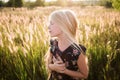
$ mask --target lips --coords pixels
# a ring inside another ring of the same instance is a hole
[[[51,33],[51,31],[48,32]]]

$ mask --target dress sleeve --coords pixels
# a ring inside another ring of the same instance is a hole
[[[83,50],[85,54],[86,52],[86,47],[82,46],[84,45],[79,44],[80,48],[81,46],[82,52]]]
[[[86,54],[86,48],[82,45],[79,44],[79,47],[76,49],[77,48],[73,49],[73,54],[75,59],[78,60],[79,56],[82,52],[83,50],[85,56]]]

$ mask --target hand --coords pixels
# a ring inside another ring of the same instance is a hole
[[[53,63],[55,63],[57,61],[61,61],[62,64],[63,62],[61,58],[58,54],[56,54],[57,60],[53,55]]]
[[[61,73],[64,73],[65,68],[66,70],[65,63],[63,63],[62,58],[61,60],[60,56],[57,56],[58,59],[57,60],[54,56],[53,59],[54,67],[54,71]]]

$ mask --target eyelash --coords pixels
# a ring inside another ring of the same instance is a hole
[[[50,23],[52,25],[55,23]]]

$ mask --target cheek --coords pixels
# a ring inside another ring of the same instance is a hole
[[[56,30],[57,32],[61,34],[62,33],[61,29]]]
[[[53,26],[52,29],[52,35],[56,36],[62,33],[61,29],[57,26]]]
[[[60,26],[56,26],[54,29],[55,32],[57,33],[61,33],[62,32],[60,28],[58,27]]]

